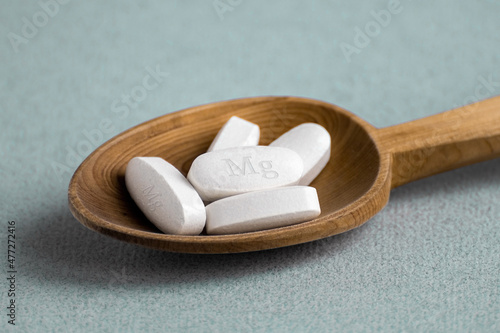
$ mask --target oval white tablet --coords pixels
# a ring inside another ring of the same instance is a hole
[[[209,202],[241,193],[297,184],[301,177],[303,170],[303,163],[301,157],[290,149],[278,147],[256,146],[252,147],[239,147],[209,152],[198,156],[193,162],[187,177],[202,199]]]
[[[206,207],[207,215],[206,229],[208,234],[228,234],[249,232],[273,228],[286,226],[310,220],[320,215],[321,212],[316,189],[312,187],[304,186],[293,186],[246,193],[226,198],[213,202]]]
[[[299,185],[308,185],[314,180],[327,164],[330,158],[331,146],[331,137],[327,130],[319,124],[311,123],[305,123],[291,129],[269,144],[269,146],[276,147],[283,147],[288,148],[298,153],[303,158],[304,170]]]
[[[259,126],[236,116],[232,116],[223,126],[218,133],[208,149],[208,152],[218,150],[241,146],[256,146],[259,142],[260,134],[260,130]]]
[[[145,215],[157,228],[166,233],[171,234],[196,235],[200,234],[205,226],[206,216],[205,206],[196,191],[183,175],[173,165],[158,157],[135,157],[129,161],[126,169],[125,180],[128,191],[137,205]]]

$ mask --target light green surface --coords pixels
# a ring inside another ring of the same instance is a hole
[[[362,227],[336,237],[288,248],[248,254],[211,256],[172,254],[145,249],[102,236],[81,226],[68,211],[66,191],[70,177],[87,152],[128,127],[158,116],[195,105],[241,97],[265,95],[289,95],[316,98],[342,106],[381,128],[432,114],[466,103],[484,77],[500,83],[500,1],[401,1],[397,14],[348,62],[341,49],[342,43],[354,44],[355,31],[374,20],[370,12],[389,9],[388,1],[241,1],[219,17],[211,1],[151,1],[138,4],[120,1],[71,1],[63,5],[15,51],[9,39],[13,33],[23,37],[23,18],[33,22],[33,15],[43,24],[40,2],[2,0],[0,15],[0,174],[1,300],[0,331],[35,332],[164,332],[273,332],[379,331],[388,332],[500,332],[499,280],[500,272],[500,160],[475,165],[404,186],[393,191],[388,207]],[[7,325],[8,283],[6,279],[7,221],[16,220],[16,328]],[[121,95],[141,92],[144,78],[155,68],[169,74],[127,113]],[[486,90],[488,96],[500,95],[499,83]],[[85,133],[94,133],[94,142],[87,145]],[[82,157],[71,156],[70,151],[80,151]]]

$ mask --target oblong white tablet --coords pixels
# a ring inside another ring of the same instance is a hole
[[[135,157],[129,161],[126,169],[125,178],[126,186],[131,196],[137,205],[149,220],[159,229],[165,233],[172,234],[197,235],[201,233],[205,225],[206,217],[205,206],[196,191],[183,175],[173,165],[158,157]]]
[[[286,226],[310,220],[320,215],[321,212],[317,193],[315,188],[306,186],[293,186],[246,193],[229,197],[213,202],[206,207],[207,215],[206,229],[208,234],[228,234],[249,232]]]
[[[218,150],[241,146],[253,146],[258,145],[260,136],[260,130],[259,126],[236,116],[232,116],[223,126],[219,131],[215,138],[208,149],[208,152]]]
[[[290,149],[278,147],[254,146],[250,147],[238,147],[208,152],[197,157],[193,162],[187,177],[202,199],[209,202],[241,193],[297,184],[301,177],[303,170],[303,163],[301,157]]]
[[[284,147],[295,151],[302,157],[304,165],[304,170],[299,185],[308,185],[314,180],[327,164],[330,158],[331,148],[331,137],[327,130],[319,124],[311,123],[305,123],[291,129],[269,144],[269,146],[276,147]]]

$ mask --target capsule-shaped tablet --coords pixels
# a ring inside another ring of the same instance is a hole
[[[126,169],[125,178],[126,186],[132,198],[147,218],[159,229],[165,233],[171,234],[196,235],[201,233],[205,225],[206,213],[204,204],[196,191],[183,175],[173,165],[158,157],[135,157],[129,161]]]
[[[283,147],[288,148],[298,153],[303,160],[304,167],[303,174],[298,185],[308,185],[314,180],[327,164],[330,158],[331,146],[331,137],[327,130],[319,124],[311,123],[305,123],[291,129],[269,144],[269,146],[276,147]]]
[[[250,192],[225,198],[214,202],[206,206],[207,216],[206,230],[208,234],[228,234],[249,232],[291,225],[313,219],[321,214],[317,193],[315,188],[306,186],[292,186],[253,192]]]
[[[258,145],[260,136],[260,130],[259,126],[236,116],[232,116],[223,126],[218,133],[208,149],[208,152],[218,150],[241,146],[253,146]]]
[[[290,149],[278,147],[255,146],[251,147],[238,147],[209,152],[198,156],[193,162],[187,177],[204,201],[209,202],[241,193],[297,184],[301,177],[303,170],[303,163],[301,157]]]

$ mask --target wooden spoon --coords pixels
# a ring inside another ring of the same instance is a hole
[[[426,118],[395,126],[379,129],[337,106],[316,100],[293,97],[255,97],[208,104],[165,115],[134,127],[114,137],[95,150],[77,169],[69,185],[69,206],[75,218],[91,229],[118,239],[156,249],[176,252],[199,253],[225,253],[254,251],[275,248],[311,241],[341,233],[360,226],[384,207],[388,201],[391,189],[409,182],[438,173],[500,156],[500,96]],[[324,170],[312,184],[318,191],[322,213],[317,219],[291,226],[243,234],[184,236],[163,234],[148,221],[129,196],[123,179],[127,163],[133,156],[156,156],[164,158],[186,175],[194,158],[206,151],[219,129],[233,114],[261,126],[261,144],[266,145],[291,128],[305,122],[318,122],[330,132],[332,139],[331,159]]]

